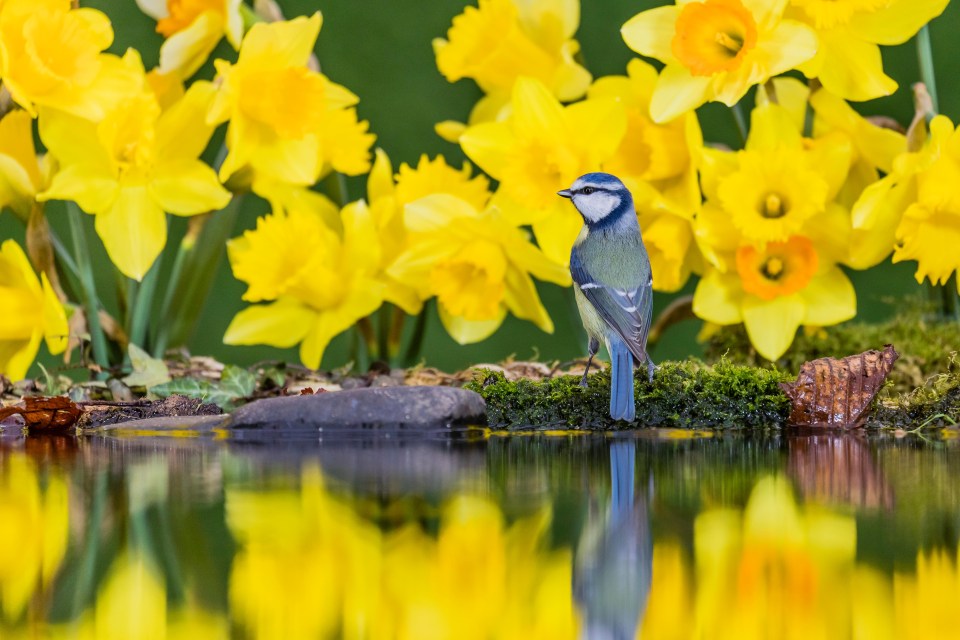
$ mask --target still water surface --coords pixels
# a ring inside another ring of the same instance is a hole
[[[0,638],[456,638],[592,638],[959,638],[960,443],[955,439],[851,435],[753,437],[646,430],[635,435],[489,435],[415,440],[360,438],[278,444],[144,436],[0,440]]]

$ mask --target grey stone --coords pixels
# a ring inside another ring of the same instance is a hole
[[[455,427],[486,424],[485,403],[480,395],[472,391],[450,387],[417,386],[352,389],[311,395],[264,399],[247,404],[234,412],[228,425],[236,433],[241,430],[284,430],[296,432],[331,432],[362,429],[399,430],[406,432],[433,431]]]

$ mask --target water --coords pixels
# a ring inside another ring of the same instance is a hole
[[[960,450],[955,439],[853,435],[775,436],[757,437],[646,431],[631,435],[534,435],[506,437],[482,432],[418,440],[359,438],[277,444],[182,437],[9,438],[0,442],[0,638],[568,638],[960,638],[956,615],[960,584],[957,555],[960,532]]]

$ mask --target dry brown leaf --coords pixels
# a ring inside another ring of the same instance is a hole
[[[861,426],[874,399],[899,355],[891,345],[886,345],[882,351],[873,350],[841,359],[823,358],[803,363],[796,382],[780,383],[781,387],[792,402],[792,408],[788,423],[795,426],[851,428]]]
[[[22,416],[28,429],[33,430],[63,430],[74,426],[81,414],[81,408],[65,396],[55,396],[51,397],[25,397],[22,402],[23,406],[13,406],[0,409],[0,421],[17,414]]]

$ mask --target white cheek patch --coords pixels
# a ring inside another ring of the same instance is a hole
[[[585,218],[592,222],[597,222],[604,218],[616,209],[621,203],[621,198],[617,195],[612,193],[600,191],[589,195],[581,195],[575,196],[575,203],[578,209]]]

